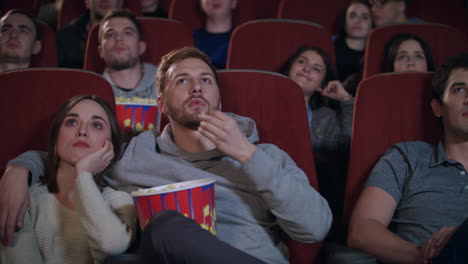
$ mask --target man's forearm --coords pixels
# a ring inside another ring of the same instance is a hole
[[[348,237],[348,247],[355,248],[361,250],[374,256],[381,261],[385,263],[422,263],[422,256],[418,247],[414,244],[399,237],[393,233],[384,225],[374,220],[367,220],[351,226]]]
[[[23,153],[17,157],[12,160],[8,162],[8,166],[22,167],[27,169],[31,176],[29,180],[30,183],[34,183],[39,181],[39,177],[45,175],[46,173],[47,153],[39,151],[28,151]]]
[[[258,150],[253,156],[250,161],[243,165],[244,171],[256,185],[257,189],[262,195],[264,201],[276,217],[281,228],[293,239],[303,242],[311,243],[323,240],[330,228],[332,220],[332,214],[327,202],[310,184],[305,174],[292,160],[285,152],[272,145],[265,144],[259,146]]]

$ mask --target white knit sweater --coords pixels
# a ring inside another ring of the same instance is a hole
[[[127,193],[106,187],[101,193],[94,182],[93,177],[90,173],[82,173],[76,180],[73,196],[76,212],[65,207],[57,201],[53,194],[49,193],[46,186],[37,184],[33,185],[30,189],[30,207],[25,216],[24,227],[21,231],[15,234],[13,246],[5,247],[0,243],[0,263],[10,264],[51,263],[63,264],[72,263],[103,263],[106,256],[123,253],[128,247],[135,227],[135,211],[132,199]]]

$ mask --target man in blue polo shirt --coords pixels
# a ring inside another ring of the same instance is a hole
[[[439,254],[453,234],[468,216],[468,63],[468,54],[463,54],[449,60],[435,73],[433,81],[433,97],[431,104],[434,114],[442,120],[445,138],[436,146],[423,142],[414,142],[400,143],[391,147],[379,161],[371,172],[353,212],[348,237],[349,246],[361,250],[374,256],[382,262],[399,263],[427,263]]]

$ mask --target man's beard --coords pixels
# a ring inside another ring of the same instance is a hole
[[[23,64],[30,63],[30,57],[22,56],[18,54],[2,54],[0,57],[0,62],[4,63],[17,64]],[[32,58],[32,55],[31,56]]]
[[[199,115],[203,113],[208,111],[215,110],[206,99],[202,96],[193,96],[183,102],[182,108],[175,107],[170,104],[167,101],[166,104],[168,110],[166,114],[172,121],[176,122],[182,126],[189,129],[193,130],[197,130],[200,125],[200,120]],[[186,106],[190,100],[195,98],[201,99],[206,104],[206,108],[200,109],[202,108],[198,108],[192,113],[188,113],[186,110]]]
[[[116,70],[121,70],[128,69],[133,67],[139,63],[139,57],[137,56],[129,56],[128,58],[124,59],[117,58],[113,58],[111,57],[106,63],[109,68]]]

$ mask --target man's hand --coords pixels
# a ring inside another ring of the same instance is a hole
[[[215,144],[218,149],[228,156],[242,163],[247,162],[257,149],[255,145],[250,142],[240,129],[236,121],[232,118],[220,111],[215,110],[209,113],[204,113],[200,115],[201,123],[200,121],[199,132]]]
[[[23,226],[24,217],[29,204],[29,193],[28,178],[29,172],[26,168],[19,166],[13,165],[7,167],[0,181],[0,241],[6,246],[12,243],[13,237],[13,232],[20,230]]]
[[[438,256],[447,243],[450,238],[451,238],[458,228],[458,226],[447,226],[442,228],[436,232],[425,242],[423,244],[421,249],[424,257],[427,262],[425,263],[429,263],[430,259],[434,258],[434,257]]]
[[[110,163],[114,157],[114,153],[112,143],[108,140],[106,140],[102,148],[94,152],[87,155],[79,160],[75,165],[76,172],[76,176],[77,176],[84,172],[89,172],[94,176],[98,174],[104,170]]]
[[[330,81],[326,87],[324,88],[319,89],[319,92],[324,96],[341,102],[350,100],[352,97],[344,88],[343,86],[340,82],[335,80],[336,81]]]

